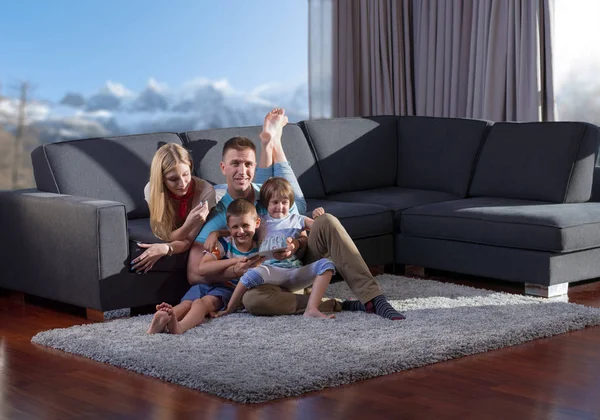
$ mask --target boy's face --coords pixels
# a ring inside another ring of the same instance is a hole
[[[229,216],[228,223],[228,227],[231,237],[233,237],[237,245],[246,245],[251,244],[256,230],[260,225],[260,219],[256,216],[252,214],[246,214],[239,216]]]
[[[284,218],[288,215],[290,207],[290,201],[288,198],[280,196],[273,196],[269,201],[267,210],[270,216],[276,219]]]

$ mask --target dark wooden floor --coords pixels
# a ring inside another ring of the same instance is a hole
[[[59,419],[107,418],[166,419],[186,418],[297,419],[386,419],[390,418],[417,419],[600,419],[600,326],[508,348],[489,352],[301,396],[258,405],[242,405],[86,359],[31,344],[30,338],[39,331],[88,322],[80,315],[74,315],[47,305],[14,303],[5,296],[0,296],[0,419]],[[572,286],[569,292],[570,302],[600,307],[600,281]],[[520,290],[508,283],[454,279],[444,275],[447,281],[513,292]]]

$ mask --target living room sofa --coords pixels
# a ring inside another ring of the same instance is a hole
[[[518,123],[495,123],[472,119],[383,116],[304,121],[284,127],[283,145],[307,200],[307,214],[320,205],[340,219],[369,265],[413,265],[524,283],[528,293],[550,296],[567,293],[568,283],[600,277],[600,172],[595,166],[600,138],[600,129],[592,124],[573,122]],[[0,287],[76,305],[98,312],[146,305],[164,301],[176,302],[188,287],[185,276],[187,257],[186,253],[161,259],[150,273],[139,275],[129,272],[130,260],[140,252],[134,241],[156,242],[148,223],[149,212],[143,194],[153,153],[165,142],[181,143],[193,153],[195,174],[216,185],[225,182],[219,168],[223,143],[237,134],[251,138],[258,145],[259,126],[170,133],[156,133],[72,141],[40,145],[31,154],[37,189],[0,192],[0,224],[4,235]]]

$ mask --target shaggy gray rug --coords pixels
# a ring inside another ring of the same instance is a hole
[[[242,403],[257,403],[336,386],[516,344],[600,324],[600,309],[567,303],[496,292],[427,280],[382,275],[376,278],[395,308],[405,313],[408,319],[402,321],[390,321],[374,315],[349,312],[338,313],[335,320],[306,319],[301,316],[257,317],[241,313],[210,321],[180,336],[165,334],[146,335],[146,330],[152,315],[135,317],[42,332],[33,337],[33,342],[83,356]],[[343,298],[353,297],[345,283],[334,283],[328,290],[328,295]]]

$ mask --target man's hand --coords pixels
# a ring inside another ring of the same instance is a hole
[[[218,250],[217,245],[219,237],[219,232],[217,231],[212,231],[208,236],[205,242],[204,243],[204,249],[208,252],[212,253],[213,251]],[[216,259],[219,259],[218,255]]]

